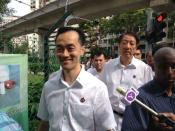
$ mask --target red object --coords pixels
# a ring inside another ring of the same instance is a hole
[[[15,85],[15,81],[11,80],[8,80],[4,82],[4,85],[6,89],[10,89],[14,87]]]
[[[164,19],[162,15],[161,15],[157,17],[157,21],[161,22],[162,20],[163,22],[163,18]]]
[[[167,14],[166,12],[165,12],[163,12],[157,16],[156,19],[158,22],[162,22],[165,18],[166,20]]]

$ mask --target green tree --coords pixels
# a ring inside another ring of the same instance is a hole
[[[86,33],[89,38],[89,43],[91,43],[91,44],[95,41],[97,41],[100,37],[100,39],[106,36],[107,34],[112,33],[116,34],[120,34],[124,32],[131,31],[137,33],[138,33],[141,31],[145,31],[146,27],[146,19],[147,21],[146,9],[139,9],[141,10],[137,10],[125,12],[117,15],[104,18],[97,19],[93,22],[84,22],[80,24],[80,28],[82,28]]]
[[[12,15],[14,13],[14,9],[10,8],[7,7],[7,6],[10,1],[11,0],[0,0],[0,22],[2,22],[3,15],[4,16]],[[8,36],[4,37],[2,33],[0,33],[0,51],[2,52],[4,49],[4,44],[7,44],[10,51],[12,49],[11,45],[12,45],[10,41],[10,38],[6,37]]]
[[[102,23],[101,25],[103,29],[102,30],[105,34],[108,33],[117,33],[115,34],[122,33],[127,31],[131,31],[136,33],[138,32],[140,27],[142,27],[142,29],[145,29],[146,27],[146,18],[147,20],[146,10],[144,9],[139,9],[141,10],[130,11],[120,14],[119,14],[115,16],[110,17],[112,18],[108,18],[108,20],[104,19],[103,18]]]
[[[0,20],[2,20],[2,17],[5,15],[9,15],[13,14],[14,10],[15,9],[9,8],[7,7],[8,3],[12,0],[0,0]]]
[[[22,42],[21,44],[17,44],[14,46],[13,47],[13,53],[16,54],[28,54],[28,42]]]

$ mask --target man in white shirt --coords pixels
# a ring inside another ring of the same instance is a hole
[[[99,49],[97,50],[95,50],[94,55],[93,59],[94,57],[93,64],[95,66],[90,68],[86,71],[88,72],[95,76],[95,77],[100,78],[101,73],[104,65],[106,61],[106,56],[104,52]]]
[[[79,30],[75,28],[69,27],[63,27],[58,30],[56,38],[56,54],[62,69],[59,71],[45,83],[42,93],[39,106],[38,114],[37,116],[42,120],[38,131],[97,131],[100,129],[99,131],[110,131],[114,130],[116,125],[109,98],[106,85],[98,79],[89,73],[82,69],[80,61],[80,56],[84,54],[84,50],[85,50],[83,46],[84,42],[84,34]]]
[[[108,88],[109,96],[112,106],[115,115],[115,119],[117,123],[117,130],[119,131],[121,130],[121,126],[123,113],[125,109],[125,106],[121,101],[122,96],[116,91],[116,88],[120,86],[126,89],[133,87],[137,89],[138,88],[149,81],[153,79],[152,72],[151,68],[143,62],[133,57],[134,54],[137,46],[139,45],[139,40],[135,34],[131,33],[125,33],[119,37],[119,46],[120,56],[117,58],[111,60],[107,63],[105,65],[103,69],[102,74],[101,80],[106,84]]]

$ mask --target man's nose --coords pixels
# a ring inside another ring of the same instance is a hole
[[[126,48],[130,48],[131,46],[130,42],[127,42],[125,45]]]
[[[69,56],[69,53],[67,49],[64,49],[63,54],[63,56]]]
[[[168,71],[169,71],[170,74],[174,74],[173,73],[175,74],[175,69],[170,66]]]
[[[97,61],[97,64],[100,64],[101,62],[102,61]]]

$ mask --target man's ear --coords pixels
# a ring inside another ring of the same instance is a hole
[[[83,45],[81,48],[81,56],[83,56],[85,52],[85,47]]]

